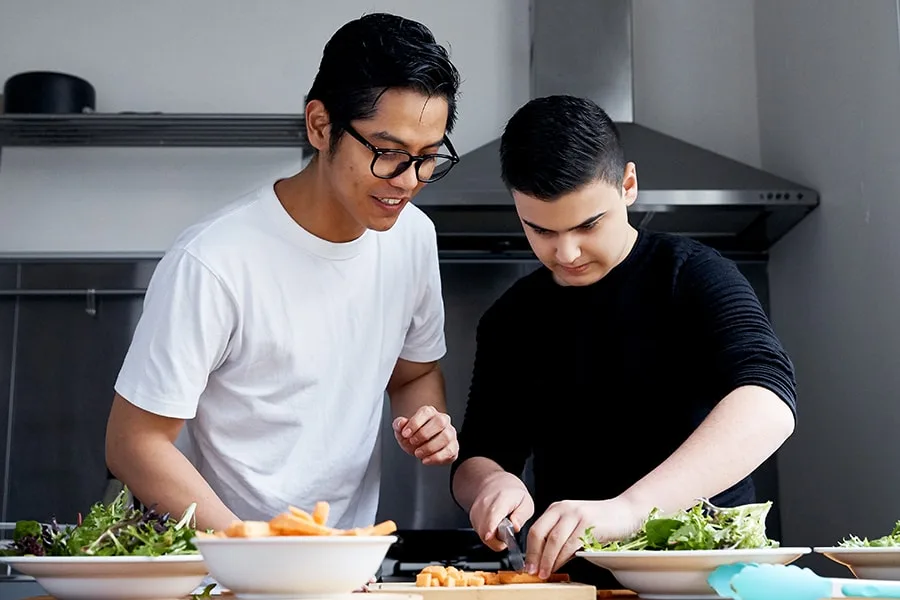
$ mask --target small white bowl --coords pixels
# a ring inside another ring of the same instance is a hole
[[[8,565],[20,573],[34,577],[37,583],[51,596],[57,600],[157,600],[161,598],[181,598],[191,594],[203,581],[208,573],[201,554],[153,557],[127,556],[94,557],[90,556],[60,557],[0,557],[0,562]]]
[[[847,567],[858,579],[874,579],[896,581],[900,581],[900,547],[815,547],[815,552],[822,554],[834,561]]]
[[[202,554],[211,575],[219,584],[240,598],[273,600],[280,597],[298,599],[349,594],[367,584],[377,572],[396,536],[277,536],[250,538],[204,537],[192,540]]]
[[[706,579],[720,565],[744,562],[755,563],[789,564],[812,550],[807,547],[769,548],[734,550],[703,550],[615,551],[577,552],[576,556],[581,557],[598,566],[609,570],[623,586],[637,593],[642,600],[667,600],[703,598],[712,599],[720,598],[713,590]]]

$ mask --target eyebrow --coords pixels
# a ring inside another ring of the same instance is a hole
[[[396,144],[408,148],[410,147],[408,143],[393,135],[386,131],[380,131],[372,134],[372,137],[379,140]],[[436,142],[423,146],[423,148],[436,148],[441,146],[444,140],[442,139]]]
[[[584,227],[593,223],[603,217],[608,211],[604,211],[589,218],[577,225],[567,230],[567,231],[571,231],[580,228]],[[538,225],[530,222],[524,219],[521,220],[534,229],[549,232],[554,231]]]

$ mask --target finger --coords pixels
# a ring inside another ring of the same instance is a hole
[[[578,532],[582,529],[578,527],[571,535],[568,542],[563,547],[552,569],[552,572],[556,572],[574,557],[581,545]]]
[[[395,433],[399,434],[408,422],[408,418],[400,416],[393,420],[392,426]]]
[[[524,525],[534,514],[534,505],[530,495],[526,493],[522,500],[509,516],[511,522],[517,532],[521,530]]]
[[[559,559],[564,547],[569,541],[577,527],[579,522],[577,518],[563,516],[556,524],[547,537],[541,554],[538,575],[542,578],[548,578],[553,571],[554,567]]]
[[[527,572],[533,575],[538,573],[541,559],[546,541],[547,537],[555,527],[560,518],[560,513],[557,508],[551,507],[533,524],[529,532],[527,543],[525,566]]]
[[[416,448],[416,456],[420,458],[424,458],[434,454],[442,450],[454,442],[456,435],[455,428],[449,427],[441,430],[433,437],[421,444],[417,444],[415,440],[419,437],[420,433],[418,433],[409,440]]]
[[[484,544],[493,550],[499,552],[505,549],[505,545],[494,535],[496,527],[492,530],[488,524],[490,518],[486,515],[483,515],[479,513],[473,512],[471,518],[473,527],[476,531]]]
[[[437,452],[423,459],[422,462],[425,465],[438,465],[449,464],[453,462],[458,458],[459,452],[459,447],[458,442],[453,442]]]
[[[415,412],[413,416],[408,419],[401,432],[403,437],[408,439],[413,435],[432,417],[437,414],[437,410],[431,406],[423,406]]]
[[[422,425],[409,439],[416,446],[420,446],[439,436],[451,427],[449,415],[442,413],[437,413]]]
[[[394,431],[394,435],[395,439],[402,449],[406,452],[410,454],[414,453],[415,449],[409,442],[407,439],[403,438],[400,431]]]
[[[518,500],[507,492],[498,495],[491,505],[486,517],[484,524],[486,530],[485,534],[488,539],[492,539],[496,538],[498,528],[500,523],[515,507]],[[506,547],[504,543],[499,541],[501,550]]]

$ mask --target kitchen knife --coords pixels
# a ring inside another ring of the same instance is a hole
[[[512,523],[508,518],[504,518],[498,526],[498,536],[506,545],[508,549],[508,554],[511,565],[514,570],[518,572],[524,572],[525,565],[523,555],[516,540],[514,528]]]

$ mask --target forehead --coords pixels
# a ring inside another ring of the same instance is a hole
[[[445,132],[449,110],[447,101],[441,96],[427,96],[416,91],[401,89],[389,89],[381,95],[376,105],[376,112],[372,117],[360,123],[358,129],[367,133],[386,132],[412,146],[428,144],[441,140]]]
[[[517,191],[512,192],[519,218],[546,229],[556,231],[564,231],[577,226],[588,219],[613,208],[621,200],[618,189],[609,184],[599,180],[563,195],[551,202],[532,197]]]

